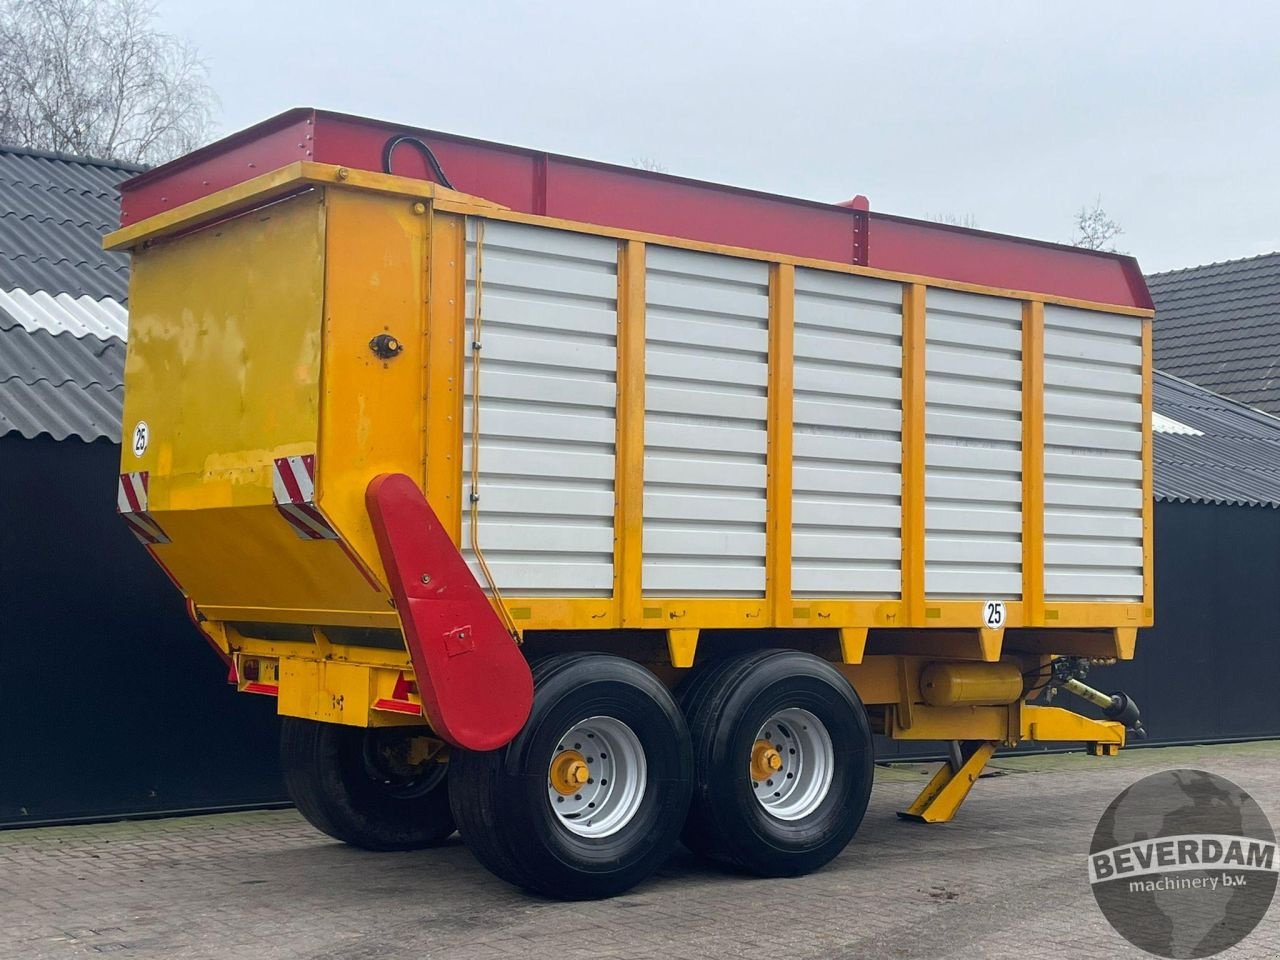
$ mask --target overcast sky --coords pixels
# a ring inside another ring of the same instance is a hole
[[[245,0],[161,0],[161,27],[198,45],[221,100],[218,125],[224,135],[295,105],[315,106],[623,164],[650,157],[674,173],[831,202],[866,193],[874,209],[917,217],[970,216],[984,229],[1069,241],[1075,212],[1096,198],[1125,231],[1116,243],[1150,272],[1280,250],[1280,4],[1184,2],[673,3],[488,2],[484,0],[284,4]]]

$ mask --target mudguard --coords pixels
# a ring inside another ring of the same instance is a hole
[[[533,682],[527,661],[416,483],[406,474],[384,474],[373,479],[366,490],[366,503],[392,595],[396,605],[427,719],[437,735],[451,744],[470,750],[492,750],[507,744],[523,726],[532,708]]]

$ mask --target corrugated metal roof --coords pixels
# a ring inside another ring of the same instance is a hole
[[[0,334],[0,435],[14,431],[29,439],[45,433],[59,440],[74,436],[84,440],[104,438],[119,442],[125,344],[118,338],[105,339],[14,327]]]
[[[1152,275],[1146,278],[1155,303],[1154,356],[1156,367],[1254,407],[1280,414],[1280,251],[1245,259],[1205,265]]]
[[[111,390],[122,386],[125,351],[125,343],[118,338],[75,337],[66,333],[55,335],[43,330],[31,331],[14,330],[9,335],[0,337],[0,384],[16,379],[28,384],[45,381],[56,387],[69,383],[83,387],[96,384]]]
[[[0,290],[25,289],[31,291],[54,291],[95,298],[109,297],[122,302],[127,301],[128,265],[115,262],[121,258],[113,253],[108,255],[113,262],[106,262],[103,255],[95,257],[83,247],[82,229],[69,225],[52,225],[26,219],[17,221],[0,215]],[[37,250],[62,251],[53,255],[38,255]]]
[[[1280,507],[1280,419],[1167,373],[1157,372],[1154,377],[1153,405],[1156,412],[1200,432],[1196,435],[1180,432],[1156,432],[1154,436],[1154,487],[1157,500]]]
[[[29,438],[45,434],[61,440],[71,437],[119,441],[128,273],[128,257],[101,249],[101,237],[119,224],[118,184],[143,168],[32,150],[0,147],[0,435],[13,432]]]
[[[14,431],[29,439],[45,433],[57,440],[76,438],[87,441],[105,438],[117,443],[120,439],[120,420],[122,413],[123,389],[109,390],[97,383],[81,388],[71,385],[54,386],[48,381],[27,384],[15,379],[0,384],[0,436]]]
[[[119,183],[142,169],[134,166],[15,148],[0,148],[0,290],[19,289],[113,298],[122,302],[127,299],[128,256],[101,249],[101,237],[119,224]]]
[[[75,336],[127,339],[128,315],[123,305],[109,297],[99,300],[85,296],[77,297],[64,293],[52,295],[46,291],[31,293],[16,289],[9,291],[0,290],[0,331],[18,327],[28,330],[45,329],[55,334],[70,333]]]

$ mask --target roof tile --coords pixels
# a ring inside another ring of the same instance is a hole
[[[1147,282],[1157,310],[1154,328],[1154,356],[1156,367],[1181,377],[1189,378],[1215,391],[1272,412],[1280,413],[1280,390],[1270,381],[1280,373],[1280,251],[1246,259],[1205,265],[1147,276]]]

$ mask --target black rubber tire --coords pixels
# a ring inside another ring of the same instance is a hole
[[[695,756],[695,789],[682,840],[692,851],[748,872],[769,877],[804,875],[823,866],[839,854],[853,837],[866,812],[873,776],[873,745],[865,707],[848,681],[830,664],[809,654],[788,650],[765,650],[709,664],[689,679],[679,693],[689,725]],[[750,773],[751,750],[760,729],[769,716],[786,707],[804,708],[820,719],[830,735],[835,756],[833,778],[826,797],[814,811],[800,820],[786,821],[772,817],[756,799]]]
[[[651,672],[628,660],[600,654],[575,653],[550,656],[532,665],[535,688],[532,714],[519,735],[506,747],[489,752],[453,751],[450,773],[452,807],[461,835],[481,864],[505,881],[547,897],[569,900],[597,899],[620,894],[651,876],[675,850],[688,807],[692,782],[692,753],[685,721],[671,694]],[[596,716],[611,716],[629,725],[645,753],[647,773],[643,798],[633,818],[615,834],[600,838],[581,837],[564,828],[547,797],[548,766],[565,731],[581,721]]]
[[[413,728],[368,729],[287,717],[282,722],[280,751],[286,789],[298,810],[318,830],[349,845],[376,851],[420,849],[440,844],[456,831],[449,803],[448,774],[434,778],[423,791],[396,791],[371,773],[365,761],[366,737],[386,737],[418,730]]]

